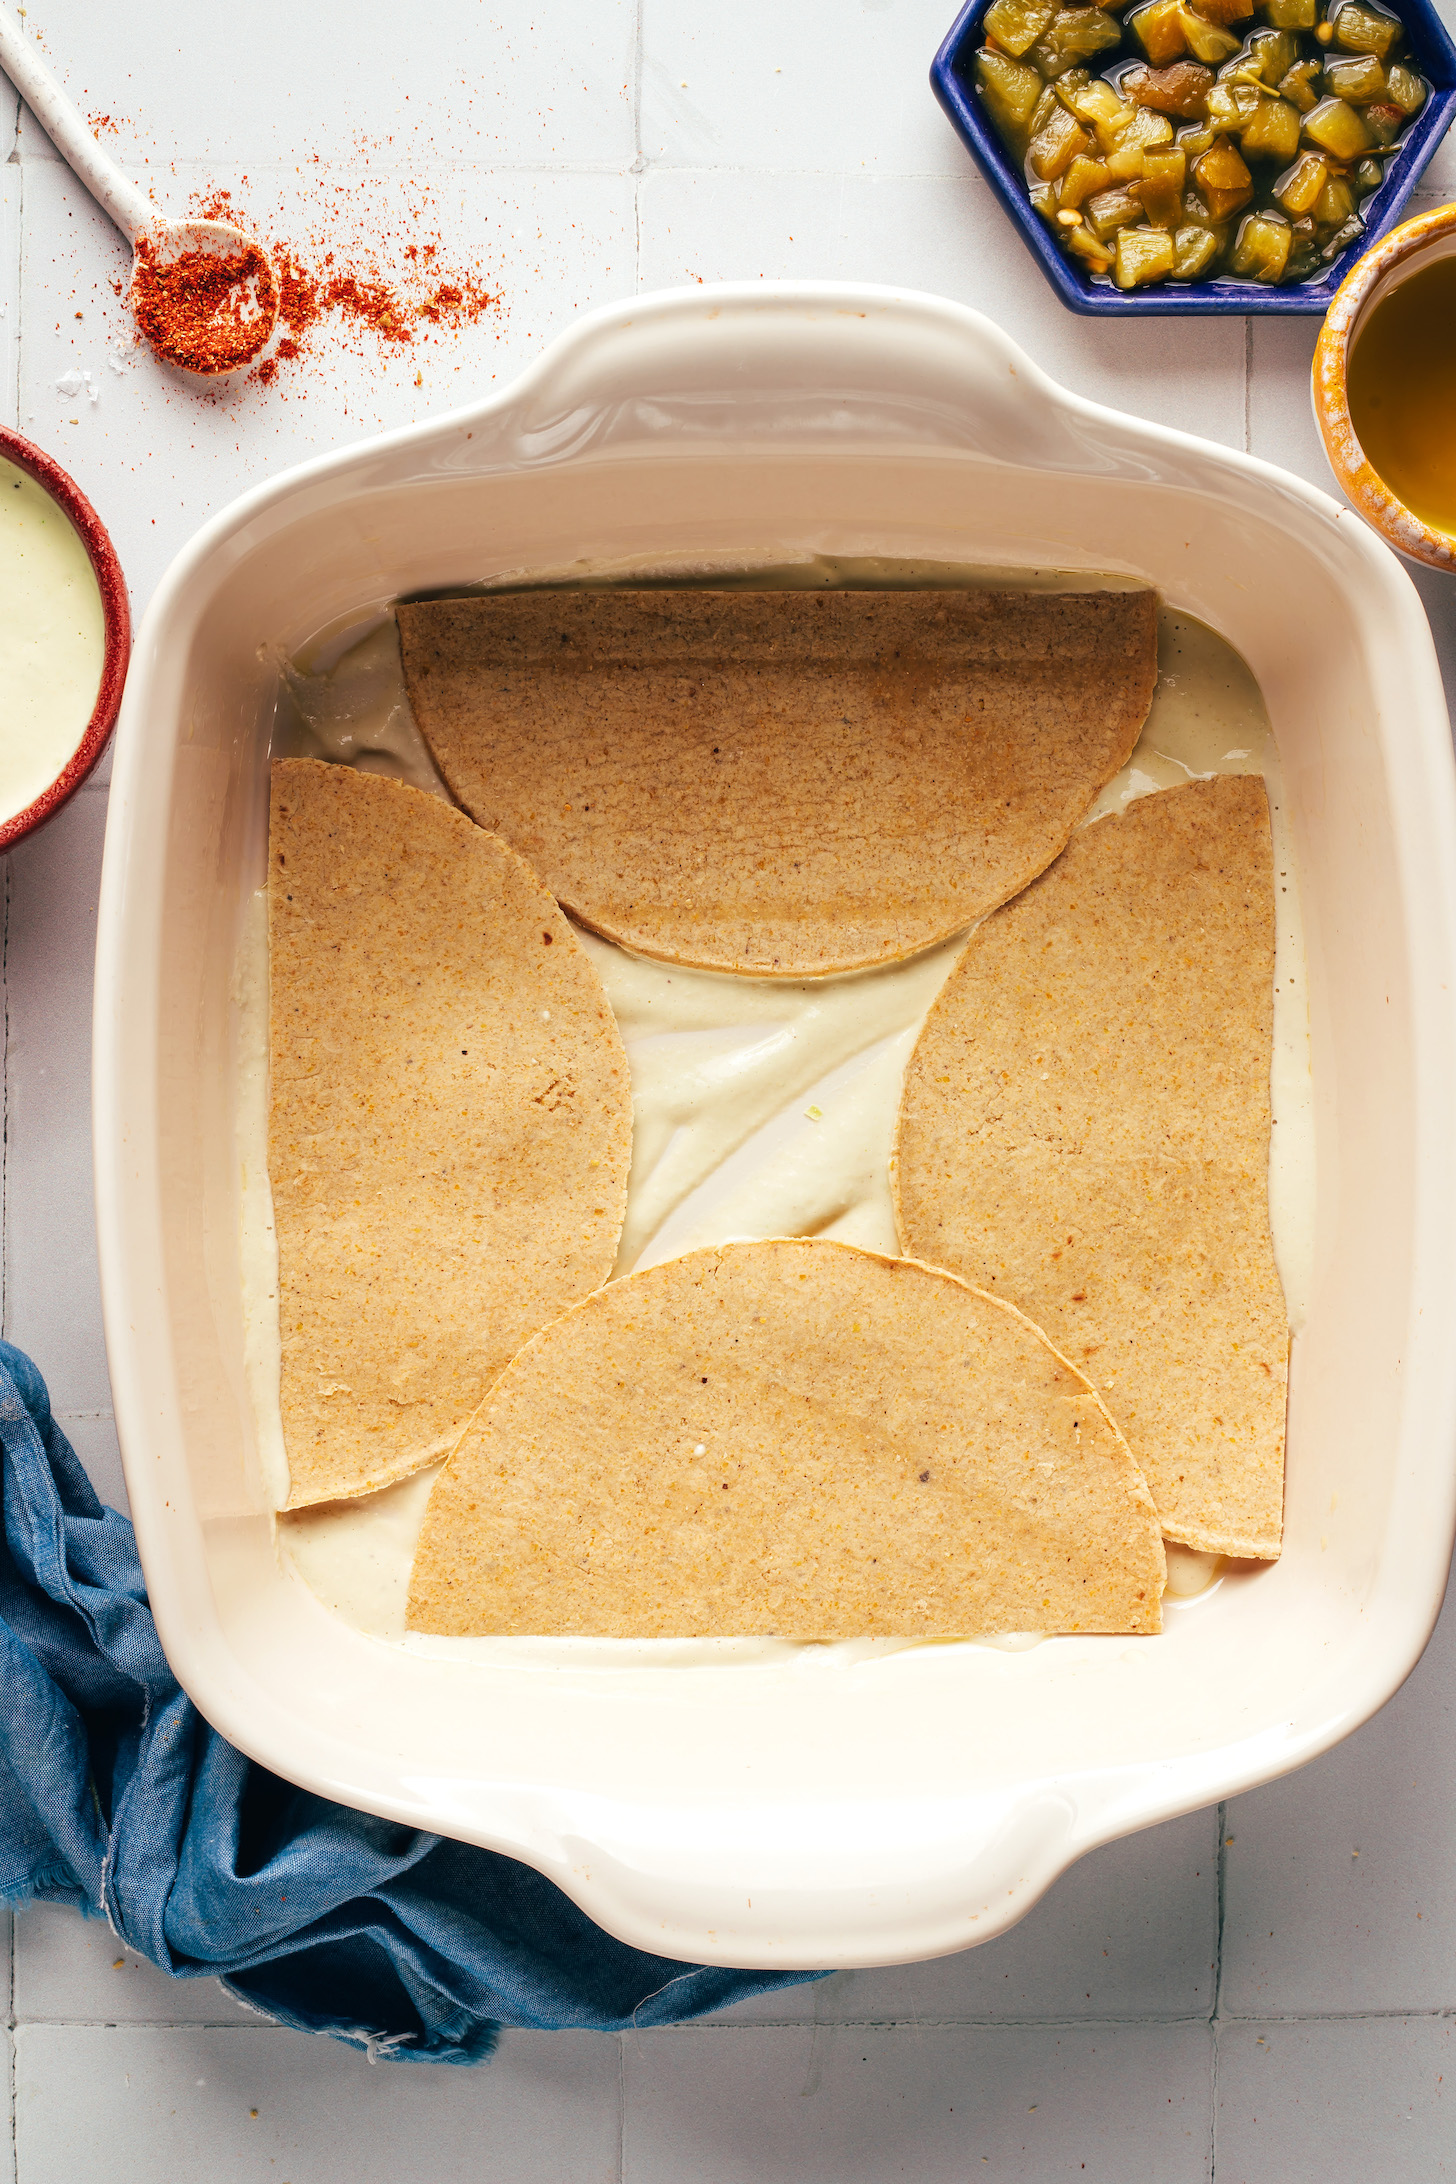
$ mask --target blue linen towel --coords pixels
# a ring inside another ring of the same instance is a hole
[[[221,1976],[233,1994],[275,2020],[397,2059],[472,2064],[491,2055],[500,2026],[625,2028],[673,2022],[821,1974],[738,1971],[681,1963],[640,1952],[612,1939],[539,1873],[498,1854],[371,1817],[295,1788],[248,1760],[205,1723],[170,1673],[152,1621],[130,1522],[101,1504],[52,1414],[44,1380],[25,1354],[0,1342],[0,1482],[5,1510],[0,1565],[0,1899],[62,1902],[107,1919],[125,1944],[179,1977]]]

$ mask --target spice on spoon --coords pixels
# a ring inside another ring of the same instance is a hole
[[[210,376],[234,371],[258,353],[260,333],[265,333],[277,315],[277,284],[267,256],[256,244],[240,240],[239,246],[222,255],[200,249],[186,249],[164,256],[145,235],[137,240],[129,301],[141,332],[165,362],[192,372]]]

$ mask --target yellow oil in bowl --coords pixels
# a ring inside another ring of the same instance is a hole
[[[1393,495],[1431,528],[1456,537],[1456,256],[1444,256],[1414,273],[1376,302],[1358,331],[1349,362],[1347,384],[1350,419],[1368,463]]]

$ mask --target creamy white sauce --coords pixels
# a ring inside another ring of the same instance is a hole
[[[707,1243],[770,1235],[828,1235],[898,1254],[888,1181],[890,1142],[904,1066],[927,1009],[960,953],[964,937],[901,965],[853,976],[788,985],[683,969],[631,957],[614,943],[580,932],[622,1029],[631,1065],[634,1097],[634,1147],[626,1218],[616,1269],[619,1275]]]
[[[65,513],[42,487],[12,463],[0,458],[0,747],[0,824],[23,812],[59,777],[81,743],[96,705],[105,657],[105,625],[100,589],[85,544]]]
[[[634,1149],[618,1275],[708,1243],[780,1235],[827,1236],[897,1253],[887,1166],[904,1069],[928,1007],[959,955],[965,936],[899,966],[788,986],[649,962],[579,930],[620,1024],[633,1071]],[[1154,790],[1218,773],[1262,773],[1269,793],[1275,850],[1277,931],[1270,1191],[1274,1243],[1292,1329],[1304,1321],[1312,1265],[1314,1168],[1303,944],[1277,755],[1257,685],[1237,653],[1191,618],[1164,612],[1155,700],[1134,757],[1097,800],[1086,824]],[[429,1637],[404,1631],[408,1575],[435,1468],[368,1497],[278,1516],[279,1545],[323,1604],[359,1630],[414,1652],[543,1666],[855,1664],[922,1641],[859,1640],[820,1645],[757,1638],[667,1641]],[[392,619],[352,643],[337,631],[299,665],[283,663],[275,754],[314,756],[394,775],[448,796],[408,710]],[[266,925],[260,893],[249,925],[237,990],[242,1027],[239,1111],[247,1362],[263,1472],[276,1505],[286,1497],[287,1475],[280,1418],[277,1256],[266,1170]],[[1169,1543],[1167,1610],[1205,1600],[1219,1582],[1220,1559]],[[1026,1634],[972,1642],[1013,1650],[1039,1641]]]

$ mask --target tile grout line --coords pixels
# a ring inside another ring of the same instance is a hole
[[[1225,1923],[1226,1919],[1227,1803],[1221,1800],[1215,1809],[1217,1833],[1216,1858],[1216,1932],[1210,2017],[1210,2098],[1208,2164],[1209,2184],[1215,2184],[1217,2160],[1217,2102]],[[1247,451],[1249,395],[1248,369],[1251,322],[1246,321],[1246,353],[1245,426]]]
[[[646,0],[636,0],[634,31],[632,93],[633,155],[632,165],[634,228],[634,293],[642,292],[642,197],[644,161],[642,142],[642,91],[644,56],[645,10]]]
[[[761,2025],[710,2025],[699,2018],[684,2018],[680,2025],[641,2025],[634,2034],[642,2041],[661,2033],[918,2033],[1099,2033],[1103,2031],[1173,2031],[1206,2027],[1218,2037],[1221,2030],[1262,2025],[1292,2029],[1330,2025],[1448,2025],[1456,2019],[1456,2003],[1430,2009],[1305,2009],[1209,2020],[1205,2014],[1164,2018],[867,2018],[790,2018]],[[52,2018],[17,2015],[12,2004],[7,2027],[11,2032],[94,2033],[293,2033],[296,2028],[261,2018]],[[620,2093],[620,2137],[623,2141],[626,2112],[626,2033],[606,2033],[618,2043],[618,2089]],[[501,2037],[538,2028],[504,2024]],[[15,1975],[15,1935],[11,1934],[11,1980]]]
[[[1253,341],[1253,317],[1245,317],[1244,359],[1244,452],[1252,453],[1251,411],[1252,407]]]
[[[861,181],[877,186],[903,182],[931,182],[973,187],[990,195],[989,186],[975,170],[964,173],[957,169],[942,167],[849,170],[837,165],[803,167],[724,161],[696,165],[666,156],[650,161],[642,154],[644,167],[649,165],[666,176],[697,177],[743,177],[773,180],[823,180],[840,182]],[[559,171],[551,168],[533,166],[519,170],[530,173]]]
[[[1456,2021],[1456,2003],[1328,2010],[1224,2012],[1215,2020],[1205,2011],[1123,2015],[1105,2011],[1081,2016],[1041,2017],[1006,2015],[991,2017],[940,2017],[919,2015],[855,2018],[811,2018],[725,2022],[702,2018],[639,2028],[640,2032],[747,2032],[815,2029],[861,2031],[907,2028],[911,2030],[1008,2029],[1021,2031],[1095,2029],[1106,2027],[1154,2030],[1171,2027],[1271,2025],[1322,2025],[1371,2021],[1414,2022]]]
[[[0,1337],[5,1333],[10,1293],[8,1199],[9,1047],[8,961],[12,860],[6,856],[0,889]],[[19,428],[22,378],[23,307],[26,236],[26,176],[19,143],[21,102],[17,91],[15,113],[16,139],[7,163],[15,164],[18,181],[14,358],[15,424]],[[9,2109],[9,2134],[12,2180],[19,2178],[17,2099],[17,1970],[18,1920],[12,1909],[9,1916],[6,2085]]]
[[[10,1236],[8,1215],[9,1147],[9,1032],[8,962],[13,861],[8,855],[4,860],[3,886],[0,890],[0,1338],[8,1338],[10,1293]],[[12,1970],[13,1966],[13,1924],[12,1920]]]
[[[625,2033],[620,2032],[616,2035],[617,2043],[617,2129],[616,2184],[625,2184]]]
[[[13,860],[8,854],[3,861],[3,889],[0,893],[0,1340],[9,1336],[11,1281],[8,1187],[9,1179],[9,1093],[10,1033],[8,971]],[[24,307],[26,252],[26,176],[24,162],[19,159],[20,100],[17,92],[15,157],[19,181],[17,214],[15,372],[15,419],[19,430],[23,364]],[[15,1930],[13,1913],[11,1923],[12,2018],[14,2009]]]
[[[10,1988],[7,2023],[8,2036],[7,2078],[9,2103],[9,2134],[11,2147],[12,2179],[18,2184],[19,2172],[16,2083],[16,2054],[18,2025],[16,2016],[18,1920],[13,1909],[9,1919],[10,1930],[8,1943]]]
[[[1216,2184],[1217,2166],[1218,2106],[1221,2021],[1216,2012],[1210,2019],[1209,2089],[1210,2101],[1208,2135],[1208,2156],[1207,2163],[1209,2184]]]
[[[569,160],[544,158],[476,159],[461,156],[420,162],[403,160],[391,164],[368,162],[368,176],[392,180],[411,177],[468,173],[493,175],[540,174],[608,177],[622,173],[621,157]],[[235,168],[241,173],[245,166],[249,177],[284,178],[299,171],[283,160],[264,162],[212,160],[199,156],[185,156],[174,161],[120,160],[124,171],[143,184],[164,167],[174,176],[196,175],[199,179]],[[69,164],[54,152],[36,152],[14,156],[10,163],[65,172]],[[359,162],[343,159],[321,163],[317,171],[356,175],[365,171]]]
[[[685,2018],[677,2025],[640,2025],[632,2036],[641,2041],[661,2033],[962,2033],[1097,2033],[1101,2031],[1175,2031],[1205,2027],[1217,2032],[1269,2024],[1284,2029],[1330,2025],[1448,2025],[1456,2019],[1456,2002],[1428,2009],[1299,2009],[1209,2020],[1205,2014],[1159,2018],[929,2018],[797,2018],[717,2026],[700,2018]],[[8,2030],[60,2033],[288,2033],[296,2029],[255,2015],[248,2018],[52,2018],[16,2015],[12,2004]],[[626,2110],[626,2033],[604,2033],[618,2044],[618,2082],[622,2096],[622,2119]],[[504,2024],[502,2037],[539,2028]],[[15,1956],[15,1937],[11,1937],[11,1967]]]
[[[1217,1830],[1216,1867],[1216,1928],[1211,2005],[1209,2013],[1210,2021],[1215,2023],[1223,2013],[1222,1984],[1226,1909],[1227,1867],[1227,1803],[1222,1801],[1215,1807]]]
[[[0,326],[0,414],[8,413],[15,429],[19,430],[21,391],[21,339],[23,304],[25,177],[19,154],[19,124],[20,100],[16,93],[16,140],[5,164],[14,167],[16,180],[15,221],[15,260],[16,284],[14,330],[12,336]]]
[[[806,2019],[723,2024],[698,2019],[632,2028],[634,2038],[650,2034],[824,2032],[1009,2030],[1021,2032],[1087,2030],[1115,2027],[1150,2030],[1207,2025],[1205,2013],[1160,2017],[1120,2017],[1107,2015],[1057,2019],[1011,2018],[938,2018],[913,2015],[879,2019]],[[135,2018],[26,2015],[15,2022],[34,2029],[147,2030],[290,2031],[294,2028],[251,2015],[245,2019]],[[1394,2016],[1427,2015],[1435,2017],[1456,2015],[1456,2004],[1449,2011],[1389,2013]],[[625,2084],[625,2031],[605,2034],[621,2042],[622,2072]],[[1259,2018],[1248,2022],[1324,2022],[1323,2018],[1281,2020]],[[503,2026],[503,2034],[540,2028]]]
[[[1253,2026],[1292,2028],[1369,2023],[1450,2023],[1456,2020],[1456,2004],[1442,2006],[1369,2008],[1340,2011],[1271,2012],[1225,2016],[1212,2022],[1206,2013],[1129,2017],[1102,2014],[1077,2018],[938,2018],[912,2015],[879,2019],[804,2019],[726,2023],[696,2020],[636,2028],[636,2038],[662,2034],[765,2034],[789,2031],[839,2033],[1000,2031],[1022,2033],[1096,2032],[1106,2030],[1158,2030],[1208,2027],[1215,2031]],[[296,2029],[255,2015],[245,2019],[124,2018],[17,2016],[12,2007],[9,2030],[212,2031],[231,2033],[287,2033]],[[625,2084],[625,2032],[604,2034],[621,2042],[621,2076]],[[503,2035],[540,2028],[503,2026]]]
[[[1217,2169],[1218,2104],[1220,2049],[1220,2024],[1215,2018],[1210,2025],[1209,2094],[1210,2098],[1207,2169],[1209,2184],[1216,2184]]]
[[[906,181],[934,181],[978,187],[989,195],[989,187],[976,170],[944,165],[847,169],[838,164],[808,166],[725,161],[698,163],[666,156],[651,163],[671,174],[720,175],[857,180],[878,184]],[[424,175],[467,174],[474,176],[548,175],[609,177],[623,173],[620,160],[563,161],[546,159],[476,160],[462,158],[422,163],[402,162],[398,166],[370,165],[368,174],[386,179]],[[170,164],[179,175],[190,172],[205,177],[228,164],[190,157]],[[16,153],[5,164],[63,169],[67,164],[57,156],[35,153],[23,158]],[[281,161],[275,164],[248,163],[250,177],[286,177],[297,170]],[[326,163],[323,171],[356,172],[350,161]],[[1442,192],[1413,192],[1435,204],[1447,202]],[[134,162],[127,170],[140,177],[150,169]]]
[[[1321,2011],[1284,2011],[1272,2010],[1255,2013],[1228,2012],[1220,2016],[1218,2025],[1229,2028],[1253,2025],[1299,2026],[1375,2022],[1447,2022],[1456,2020],[1456,2004],[1426,2006],[1399,2006]]]
[[[707,2033],[718,2034],[796,2031],[831,2032],[899,2031],[1011,2030],[1020,2032],[1090,2030],[1106,2028],[1153,2029],[1208,2026],[1210,2019],[1205,2011],[1160,2015],[1126,2016],[1104,2013],[1073,2017],[937,2017],[909,2012],[902,2016],[839,2019],[819,2017],[796,2019],[725,2022],[700,2019],[639,2028],[642,2033]],[[1450,2010],[1392,2013],[1398,2015],[1424,2014],[1438,2017],[1456,2014],[1456,2004]],[[1324,2016],[1297,2021],[1324,2022]]]

